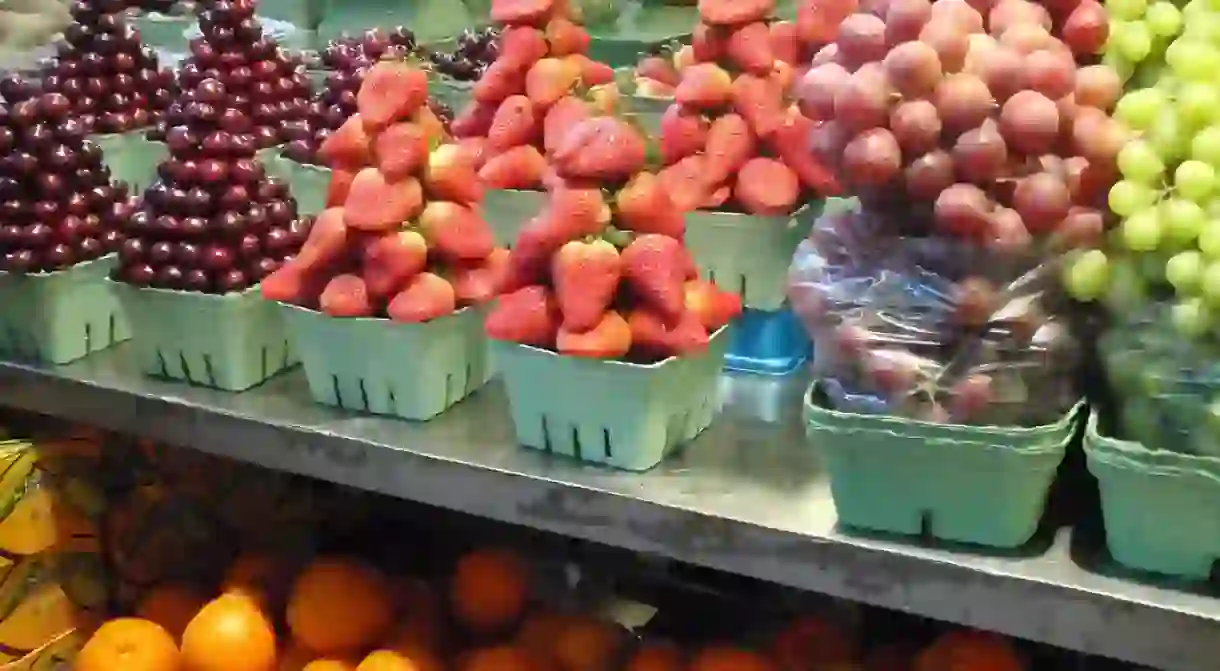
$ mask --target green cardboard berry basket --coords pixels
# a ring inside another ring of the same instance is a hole
[[[1207,580],[1215,563],[1220,559],[1220,458],[1187,454],[1145,446],[1140,443],[1112,438],[1102,433],[1096,413],[1088,423],[1083,444],[1089,470],[1098,482],[1108,549],[1116,562],[1135,569],[1190,579]]]
[[[675,5],[635,0],[587,0],[581,4],[583,18],[590,35],[589,57],[616,68],[634,66],[642,53],[657,45],[688,39],[691,27],[699,21],[696,5]]]
[[[0,273],[0,353],[8,357],[62,364],[74,361],[128,339],[130,335],[126,314],[104,279],[117,262],[113,254],[66,269],[48,273],[20,274]]]
[[[124,133],[104,134],[91,135],[90,139],[101,147],[105,163],[114,180],[127,182],[132,188],[132,193],[140,193],[157,179],[157,166],[169,156],[165,143],[150,140],[146,138],[147,129],[140,129]]]
[[[283,156],[279,148],[273,147],[259,151],[258,158],[263,164],[268,175],[284,180],[289,185],[290,191],[297,203],[299,212],[304,215],[315,215],[324,209],[332,171],[325,166],[302,164]]]
[[[937,539],[1001,548],[1017,547],[1028,541],[1037,529],[1056,472],[1088,412],[1081,402],[1053,424],[1028,428],[969,426],[931,423],[894,417],[837,412],[821,405],[820,391],[815,381],[804,399],[804,416],[808,440],[824,454],[839,522],[846,527],[916,536],[926,531]]]
[[[291,346],[280,314],[275,305],[263,300],[257,287],[235,294],[218,295],[137,287],[111,281],[130,319],[133,343],[143,371],[148,375],[234,392],[244,391],[297,364],[298,360]]]
[[[419,324],[396,323],[386,319],[335,318],[316,311],[282,303],[280,307],[295,346],[301,357],[312,396],[316,402],[346,409],[413,420],[428,420],[440,414],[486,384],[492,374],[483,327],[484,310],[467,308],[442,318]]]
[[[486,15],[479,16],[473,15],[467,5],[457,0],[365,0],[357,3],[346,0],[324,0],[325,5],[321,22],[317,27],[318,38],[324,41],[338,38],[345,34],[357,35],[371,28],[391,29],[400,25],[412,29],[419,43],[430,43],[452,37],[468,27],[487,22]]]
[[[492,340],[492,357],[503,378],[519,445],[624,470],[645,471],[657,465],[675,448],[695,438],[708,427],[720,409],[719,376],[730,337],[727,326],[712,336],[708,351],[696,356],[671,358],[650,365],[564,356],[539,348]]]
[[[740,295],[745,306],[754,309],[772,311],[781,308],[786,299],[788,268],[797,246],[809,233],[823,206],[822,202],[812,202],[803,206],[791,215],[777,216],[761,216],[730,212],[698,210],[687,214],[685,241],[703,275],[723,289]]]
[[[482,205],[484,219],[492,230],[497,245],[511,248],[519,231],[529,220],[542,211],[548,199],[545,191],[535,191],[504,189],[486,189]]]

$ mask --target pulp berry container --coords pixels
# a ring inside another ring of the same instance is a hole
[[[1108,437],[1100,430],[1098,418],[1094,416],[1089,421],[1083,444],[1089,469],[1098,482],[1108,550],[1118,563],[1140,570],[1190,579],[1207,580],[1213,567],[1220,558],[1220,457],[1187,454]]]
[[[323,41],[335,39],[347,34],[355,35],[372,28],[389,29],[398,26],[404,26],[412,30],[420,43],[431,43],[456,35],[466,28],[487,21],[486,15],[474,16],[464,3],[457,0],[365,0],[357,3],[346,0],[323,0],[325,5],[321,22],[317,29],[319,39]]]
[[[312,310],[281,303],[289,334],[302,360],[312,396],[319,403],[353,410],[414,420],[431,419],[465,398],[485,384],[492,374],[483,327],[483,311],[472,307],[422,324],[403,324],[384,319],[362,318],[337,318]]]
[[[509,189],[486,189],[482,205],[484,219],[491,228],[497,245],[511,248],[521,227],[544,208],[548,195],[542,191],[515,190]]]
[[[717,385],[729,337],[727,326],[713,335],[707,352],[695,356],[671,358],[649,365],[565,356],[529,346],[492,340],[492,352],[497,369],[502,373],[519,445],[630,471],[645,471],[657,465],[671,450],[693,439],[710,424],[722,405]]]
[[[1080,403],[1054,424],[1027,428],[972,426],[931,423],[894,417],[840,412],[824,407],[820,386],[815,382],[805,397],[804,412],[807,436],[812,445],[823,451],[830,479],[831,490],[840,523],[847,527],[909,535],[927,532],[937,539],[1004,548],[1023,545],[1036,531],[1057,469],[1088,412]]]
[[[811,349],[811,343],[801,324],[790,309],[785,308],[775,311],[746,309],[736,323],[726,357],[726,368],[730,370],[773,375],[785,375],[796,371],[809,356]]]
[[[59,271],[24,275],[0,273],[0,353],[6,356],[61,364],[71,362],[130,338],[127,318],[121,305],[104,280],[115,263],[115,256],[111,255]]]
[[[703,276],[715,282],[720,288],[740,295],[746,307],[769,311],[781,309],[786,299],[788,266],[798,245],[808,234],[822,209],[822,202],[806,204],[791,215],[775,216],[758,216],[731,212],[695,211],[687,214],[685,240]]]
[[[329,168],[317,165],[301,164],[282,155],[279,148],[273,147],[259,151],[258,157],[265,167],[268,174],[285,181],[289,186],[291,193],[296,200],[301,215],[315,215],[325,209],[325,203],[332,172]]]
[[[105,164],[114,180],[127,182],[132,188],[132,193],[140,193],[157,179],[157,166],[168,157],[168,151],[164,143],[148,140],[145,136],[147,128],[123,133],[93,135],[89,138],[99,145],[102,150]]]
[[[295,365],[297,361],[276,306],[263,300],[257,286],[240,293],[218,295],[135,287],[117,282],[111,282],[131,320],[133,342],[145,374],[233,392],[246,390]]]

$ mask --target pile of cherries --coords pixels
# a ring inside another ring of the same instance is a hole
[[[184,123],[172,127],[165,136],[170,157],[157,168],[160,179],[145,191],[142,207],[127,219],[115,278],[135,285],[196,292],[221,293],[240,291],[254,285],[298,252],[308,230],[309,220],[298,220],[296,204],[285,183],[267,177],[262,164],[255,157],[258,146],[248,115],[232,103],[234,96],[219,79],[205,79],[184,95]]]
[[[330,42],[317,56],[318,62],[312,65],[331,70],[350,72],[370,66],[384,57],[399,55],[403,56],[415,50],[417,45],[414,33],[406,27],[399,26],[388,32],[377,29],[371,29],[358,36],[344,36]]]
[[[30,97],[13,104],[0,104],[0,270],[17,273],[61,270],[118,249],[121,239],[119,228],[135,207],[124,184],[113,185],[99,146],[87,138],[88,130],[74,110],[72,101],[61,93],[53,92]]]
[[[483,73],[499,55],[499,37],[500,31],[498,27],[490,26],[479,29],[466,29],[458,36],[455,49],[451,52],[436,50],[429,51],[428,57],[437,72],[460,81],[477,81]]]

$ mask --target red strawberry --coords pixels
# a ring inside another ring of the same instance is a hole
[[[375,137],[373,147],[377,167],[388,181],[395,181],[413,175],[423,167],[428,154],[428,137],[420,126],[410,122],[399,122],[390,126]]]
[[[454,288],[446,279],[430,272],[423,272],[414,276],[400,292],[389,302],[386,312],[391,320],[402,323],[421,323],[451,314],[457,309],[457,303]]]
[[[694,211],[699,208],[712,192],[713,186],[708,183],[705,157],[701,154],[695,154],[684,158],[660,171],[657,175],[665,192],[676,207],[683,213]]]
[[[420,127],[430,146],[436,145],[448,138],[448,133],[442,120],[432,110],[430,106],[425,103],[411,116],[410,121]]]
[[[509,97],[520,92],[524,89],[525,73],[531,63],[526,64],[503,58],[498,58],[485,71],[472,88],[472,97],[474,101],[497,105]]]
[[[410,118],[427,100],[428,89],[426,73],[404,62],[388,61],[378,61],[365,75],[356,96],[357,108],[367,132],[375,133],[385,128],[395,121]]]
[[[368,288],[369,293],[379,298],[388,298],[401,290],[408,280],[424,270],[427,264],[427,246],[422,234],[412,230],[387,232],[362,246],[361,274]]]
[[[565,96],[552,105],[545,115],[543,123],[543,145],[547,154],[551,154],[557,149],[563,138],[574,126],[592,116],[592,112],[589,105],[582,100],[573,96]]]
[[[609,209],[604,202],[599,191],[562,189],[553,193],[547,209],[527,222],[518,233],[509,261],[506,273],[504,291],[512,291],[544,280],[548,273],[551,259],[560,248],[568,242],[600,233],[609,220]]]
[[[555,17],[546,25],[546,39],[550,46],[549,53],[553,56],[564,56],[574,54],[583,54],[587,52],[590,44],[590,36],[584,28],[567,18],[561,17]]]
[[[352,182],[356,176],[356,171],[343,168],[332,168],[330,181],[328,183],[325,207],[329,208],[342,206],[346,199]]]
[[[541,25],[551,16],[554,4],[553,0],[493,0],[491,4],[490,17],[493,22],[516,25],[520,24]]]
[[[663,162],[667,165],[671,164],[687,156],[703,151],[706,145],[710,123],[703,115],[684,109],[681,105],[673,104],[668,107],[661,117],[659,128],[659,146]]]
[[[636,237],[622,252],[623,277],[627,284],[644,305],[651,306],[667,324],[676,324],[684,309],[683,285],[685,277],[681,242],[667,236],[652,234],[644,234]]]
[[[344,221],[347,226],[359,230],[377,232],[393,229],[417,216],[423,206],[423,196],[420,184],[414,177],[392,182],[388,181],[376,168],[366,168],[358,172],[350,188],[344,209]]]
[[[349,233],[345,224],[345,209],[338,207],[325,209],[317,215],[306,239],[297,254],[294,260],[309,267],[331,264],[337,260],[344,254],[348,244]]]
[[[470,163],[476,170],[482,166],[487,159],[486,144],[486,137],[471,137],[458,140],[457,145],[460,149],[464,160]]]
[[[700,205],[698,209],[715,210],[720,208],[726,204],[732,192],[731,188],[726,185],[721,185],[711,191]]]
[[[778,89],[767,79],[748,74],[741,74],[732,82],[732,105],[734,110],[744,118],[757,136],[764,139],[768,137],[784,123],[786,118],[786,110],[782,97],[782,91]]]
[[[815,122],[799,113],[790,113],[786,118],[785,124],[775,131],[769,139],[768,144],[777,157],[782,159],[786,165],[794,171],[803,185],[823,197],[840,195],[842,191],[832,172],[822,165],[807,147],[808,138],[816,126]]]
[[[726,47],[728,59],[740,70],[762,76],[770,75],[776,58],[772,49],[770,30],[765,22],[758,21],[738,27],[730,33]]]
[[[682,316],[674,327],[670,328],[658,314],[645,307],[636,307],[628,316],[628,324],[631,330],[633,350],[652,358],[663,359],[672,356],[692,355],[706,351],[709,341],[709,335],[698,316],[688,310]]]
[[[545,348],[553,347],[560,324],[560,316],[557,304],[545,286],[531,285],[500,296],[485,320],[484,326],[488,337],[494,340],[511,342]]]
[[[782,162],[772,158],[758,157],[750,160],[743,166],[737,176],[734,194],[737,200],[748,213],[762,215],[780,215],[792,213],[799,197],[800,188],[796,174]]]
[[[717,110],[728,105],[732,100],[732,80],[729,73],[714,63],[702,62],[685,69],[682,73],[682,78],[674,92],[676,102],[697,110]]]
[[[537,61],[527,72],[525,83],[527,98],[539,109],[546,109],[568,94],[580,80],[580,70],[577,64],[564,59],[549,57]]]
[[[705,158],[706,180],[709,184],[719,184],[733,175],[756,153],[757,145],[753,134],[745,119],[741,115],[729,113],[717,118],[711,123],[704,153]]]
[[[333,168],[341,167],[346,169],[357,170],[372,163],[371,136],[366,132],[362,118],[358,113],[347,119],[337,130],[329,135],[320,145],[318,151],[318,158],[326,165]]]
[[[631,331],[625,319],[616,312],[610,311],[603,314],[599,322],[591,329],[581,332],[573,332],[561,327],[556,338],[556,350],[563,355],[603,359],[615,359],[625,356],[631,348]]]
[[[513,95],[504,100],[496,112],[487,136],[487,149],[494,153],[499,153],[515,146],[534,143],[539,131],[539,124],[534,112],[533,106],[529,98],[523,95]]]
[[[310,230],[308,237],[296,256],[260,282],[260,293],[265,299],[308,307],[315,305],[332,271],[343,259],[347,251],[349,238],[348,230],[344,223],[343,209],[335,207],[324,210],[319,214]]]
[[[698,7],[699,15],[703,22],[714,25],[735,26],[752,22],[765,21],[775,10],[775,0],[698,0]]]
[[[797,28],[802,42],[810,44],[827,44],[835,41],[840,23],[857,10],[857,0],[807,0],[797,4]]]
[[[707,280],[691,279],[684,284],[684,301],[688,312],[696,314],[708,333],[715,332],[740,315],[742,311],[742,304],[739,296],[719,289],[715,284]]]
[[[488,103],[471,100],[463,108],[452,121],[450,126],[452,134],[458,138],[465,138],[485,136],[490,128],[498,107],[496,103]]]
[[[456,201],[460,203],[468,204],[481,202],[483,197],[483,186],[480,182],[473,160],[459,145],[445,144],[432,151],[428,157],[423,181],[425,189],[430,198]]]
[[[419,218],[420,229],[430,244],[429,249],[452,261],[475,261],[484,259],[494,250],[494,242],[492,234],[485,221],[473,210],[458,203],[447,201],[432,201],[427,204]]]
[[[547,167],[545,159],[533,145],[520,145],[489,159],[478,172],[478,178],[487,188],[504,189],[536,189],[540,187],[543,173]]]
[[[642,169],[646,162],[646,148],[644,139],[636,128],[615,117],[596,117],[580,123],[567,134],[553,155],[552,161],[558,173],[566,178],[591,179],[613,181],[626,178]]]
[[[478,305],[488,302],[498,294],[507,265],[509,251],[503,248],[497,248],[485,259],[477,262],[458,264],[450,277],[459,305]]]
[[[566,243],[554,256],[551,267],[551,277],[559,307],[563,317],[562,329],[572,332],[583,332],[596,326],[615,298],[621,274],[621,260],[617,249],[606,240],[596,239],[590,242],[576,240]]]
[[[664,190],[661,180],[654,174],[647,172],[639,172],[617,193],[616,200],[618,218],[616,223],[622,228],[639,233],[654,233],[669,236],[682,241],[684,234],[684,221],[683,212],[676,207]]]
[[[643,58],[637,65],[635,72],[636,77],[646,78],[666,84],[672,87],[676,87],[680,80],[679,74],[670,59],[659,56],[651,56]]]
[[[363,279],[356,275],[348,274],[342,274],[330,279],[320,297],[320,307],[322,312],[333,317],[356,318],[373,316],[375,309]]]
[[[725,57],[727,50],[728,31],[724,27],[712,26],[701,22],[696,24],[692,34],[691,47],[695,61],[703,63],[714,63]]]
[[[503,28],[499,40],[498,60],[504,60],[523,72],[540,59],[547,56],[549,49],[546,35],[540,29],[530,26],[511,26]]]
[[[772,53],[776,59],[795,66],[802,63],[802,43],[797,25],[791,21],[775,21],[769,25],[769,36]]]
[[[592,87],[609,84],[615,82],[615,74],[613,69],[607,64],[592,59],[583,54],[575,54],[567,57],[569,61],[576,63],[579,67],[581,84]]]

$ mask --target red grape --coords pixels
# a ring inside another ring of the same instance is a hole
[[[1071,249],[1094,248],[1100,244],[1104,237],[1104,218],[1102,213],[1096,209],[1085,207],[1073,207],[1054,232],[1053,237],[1053,245],[1059,249]]]
[[[1008,150],[1004,139],[998,131],[993,120],[988,120],[979,127],[969,130],[959,136],[952,150],[952,155],[957,173],[962,180],[974,182],[986,186],[1003,175],[1008,160]]]
[[[890,115],[889,126],[903,151],[909,154],[918,154],[929,151],[939,144],[941,128],[941,122],[934,105],[926,100],[914,100],[900,103]]]
[[[1066,180],[1074,205],[1091,206],[1104,203],[1110,189],[1118,178],[1117,168],[1113,162],[1092,162],[1083,157],[1072,157],[1066,160]]]
[[[918,98],[930,94],[941,80],[942,72],[938,54],[930,45],[919,41],[910,41],[894,47],[884,58],[883,63],[888,81],[906,98]]]
[[[848,68],[855,68],[866,62],[880,61],[886,54],[885,29],[885,22],[875,15],[864,13],[855,13],[843,20],[839,27],[838,34],[835,41],[839,48],[840,59]]]
[[[840,159],[848,141],[851,139],[851,135],[838,121],[828,120],[817,125],[811,133],[809,140],[811,153],[819,160],[828,164],[832,164]]]
[[[883,72],[878,68],[869,68],[856,71],[835,91],[834,104],[834,114],[836,119],[848,129],[856,132],[885,125],[888,120],[890,103],[893,96],[893,92]]]
[[[1044,172],[1040,172],[1023,178],[1018,182],[1013,197],[1013,207],[1021,216],[1028,230],[1035,234],[1052,232],[1067,215],[1071,207],[1071,194],[1065,182],[1057,176]]]
[[[918,39],[920,32],[931,16],[932,3],[928,0],[892,0],[885,16],[886,32],[886,44],[892,48],[901,43]]]
[[[984,33],[984,23],[983,16],[966,2],[962,0],[939,0],[932,5],[931,20],[947,20],[955,22],[967,33]]]
[[[935,91],[934,102],[945,129],[953,133],[959,133],[977,126],[993,112],[996,107],[996,103],[985,83],[979,78],[973,75],[958,73],[947,77],[940,82]]]
[[[1122,82],[1117,72],[1109,66],[1099,64],[1086,66],[1077,70],[1074,93],[1076,103],[1104,110],[1110,110],[1114,106],[1122,92]]]
[[[954,183],[956,179],[954,173],[953,160],[946,151],[935,149],[913,160],[904,171],[904,180],[907,192],[911,197],[922,200],[935,200],[938,195]]]
[[[1001,35],[1010,28],[1018,24],[1024,24],[1037,25],[1048,31],[1052,28],[1051,16],[1043,6],[1027,0],[1000,0],[991,10],[988,16],[988,30],[995,35]]]
[[[994,395],[991,388],[991,378],[984,374],[972,374],[954,384],[950,392],[950,397],[947,410],[954,421],[961,423],[978,414],[989,406],[994,400]]]
[[[839,50],[837,45],[832,42],[821,47],[815,54],[811,62],[811,66],[815,66],[827,63],[839,63]]]
[[[812,44],[822,44],[833,41],[839,25],[847,16],[856,11],[856,0],[809,0],[798,5],[797,14],[797,22],[798,32],[805,41]]]
[[[1018,91],[1025,88],[1024,70],[1022,56],[1007,47],[997,46],[994,50],[982,56],[977,73],[987,86],[997,101],[1005,101]]]
[[[1046,29],[1038,25],[1030,24],[1017,24],[1000,34],[1000,44],[1012,49],[1022,56],[1041,50],[1051,49],[1057,41]]]
[[[1000,130],[1007,142],[1018,152],[1033,155],[1045,153],[1051,150],[1059,136],[1059,115],[1056,103],[1040,93],[1030,90],[1024,90],[1016,93],[1003,105],[1000,118]]]
[[[844,173],[853,185],[862,186],[882,186],[891,181],[898,173],[901,168],[902,156],[898,143],[890,131],[883,128],[873,128],[858,135],[850,141],[844,149],[842,157]]]
[[[838,63],[826,63],[811,68],[805,75],[799,85],[800,109],[805,116],[816,120],[829,119],[834,115],[835,94],[846,84],[851,74]]]
[[[955,318],[959,324],[968,327],[977,327],[985,325],[990,322],[998,303],[998,295],[991,282],[983,278],[977,277],[968,277],[959,282],[954,289],[953,301],[955,310]]]
[[[983,190],[972,184],[956,183],[943,190],[938,196],[935,202],[934,213],[938,226],[947,232],[964,237],[974,237],[987,231],[990,224],[990,214],[995,206]]]
[[[1093,55],[1101,52],[1106,43],[1109,33],[1109,22],[1107,13],[1103,6],[1094,0],[1083,0],[1069,15],[1061,30],[1064,41],[1077,57]]]
[[[1013,209],[998,206],[991,214],[989,236],[987,246],[994,251],[1007,256],[1015,256],[1023,253],[1030,249],[1032,243],[1032,239],[1019,214]]]
[[[1058,53],[1047,50],[1038,50],[1026,56],[1024,63],[1025,85],[1043,94],[1051,100],[1057,100],[1073,92],[1076,82],[1076,69],[1074,61],[1070,53]]]
[[[940,59],[942,70],[948,73],[959,72],[964,65],[969,46],[968,34],[955,22],[947,20],[932,20],[927,23],[920,32],[919,40],[928,44],[935,49]]]
[[[1079,107],[1072,125],[1072,139],[1078,154],[1100,164],[1112,164],[1120,151],[1129,139],[1129,134],[1125,126],[1120,122],[1107,116],[1104,112],[1091,107]]]

